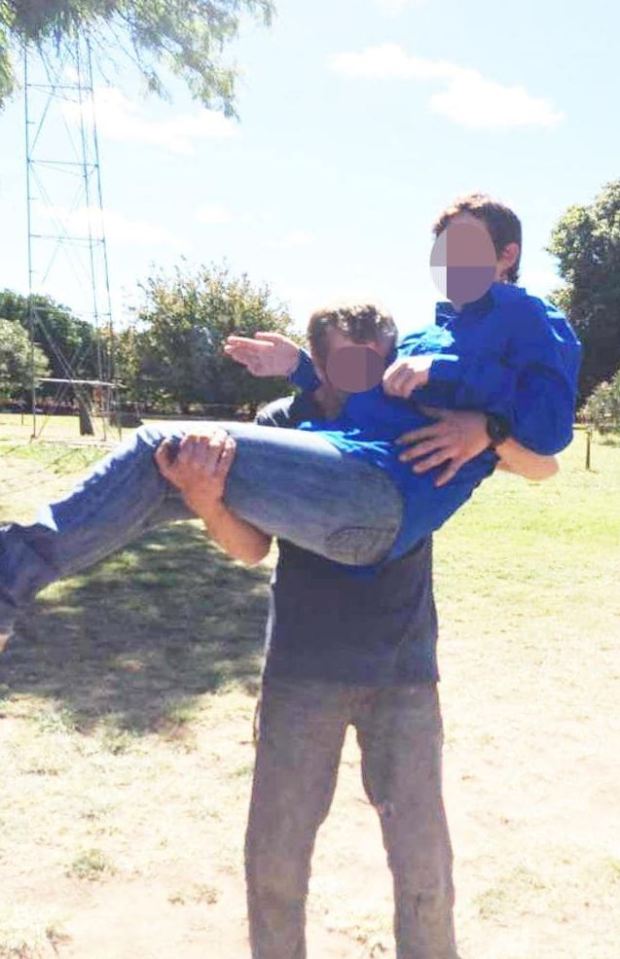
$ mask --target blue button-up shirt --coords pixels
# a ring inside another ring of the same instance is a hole
[[[401,357],[433,355],[428,385],[412,392],[410,400],[386,396],[381,385],[349,396],[336,419],[300,423],[300,429],[318,430],[342,451],[387,470],[403,495],[405,511],[401,532],[386,560],[401,554],[403,547],[435,530],[468,498],[481,480],[492,473],[499,458],[492,450],[486,450],[462,466],[450,483],[438,488],[433,485],[441,466],[422,474],[413,473],[410,464],[400,462],[394,440],[403,433],[432,421],[419,410],[421,404],[457,410],[475,410],[502,415],[509,421],[512,436],[526,447],[540,454],[556,454],[571,442],[581,350],[580,342],[564,316],[553,304],[529,295],[524,288],[495,282],[483,297],[458,311],[449,303],[437,304],[436,323],[405,336],[386,359],[386,365]],[[303,389],[316,389],[319,384],[309,356],[303,352],[299,366],[289,379]]]

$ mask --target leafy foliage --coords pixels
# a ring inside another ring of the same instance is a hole
[[[32,300],[36,310],[35,340],[47,358],[51,377],[67,378],[70,374],[77,378],[97,378],[99,374],[97,359],[98,345],[96,331],[92,325],[75,317],[68,308],[63,306],[47,296],[35,295]],[[0,317],[16,323],[29,331],[29,298],[8,290],[0,291]]]
[[[620,371],[608,382],[602,382],[594,390],[581,411],[581,418],[601,433],[614,432],[620,432]]]
[[[159,272],[143,285],[145,303],[132,328],[120,334],[117,350],[117,362],[120,376],[128,391],[124,395],[145,406],[173,404],[183,413],[188,413],[192,405],[204,407],[214,403],[236,408],[247,404],[252,407],[282,394],[283,380],[274,378],[255,378],[223,353],[225,338],[232,333],[251,336],[258,330],[279,332],[292,336],[291,320],[285,309],[271,304],[271,290],[267,287],[254,287],[245,274],[239,277],[232,276],[225,266],[204,266],[194,273],[177,268],[171,277]]]
[[[5,319],[0,319],[0,399],[16,399],[28,390],[31,384],[31,352],[30,339],[26,331],[18,324]],[[47,360],[44,354],[39,348],[35,347],[34,356],[35,373],[40,376],[46,375],[48,368]]]
[[[581,380],[581,397],[587,397],[598,384],[611,379],[620,367],[620,179],[608,184],[590,206],[573,206],[568,209],[553,230],[548,250],[558,258],[560,272],[567,284],[566,288],[557,292],[554,297],[559,306],[567,312],[584,345],[584,356]]]
[[[236,71],[222,61],[222,54],[228,42],[238,34],[241,16],[247,13],[269,24],[273,11],[272,0],[123,0],[0,0],[0,106],[14,87],[14,74],[10,54],[10,45],[31,44],[40,49],[54,47],[59,53],[78,36],[88,36],[98,62],[109,60],[118,61],[119,53],[128,57],[140,70],[151,90],[162,94],[161,66],[167,68],[185,81],[193,95],[209,108],[222,109],[226,115],[234,115],[234,90]]]

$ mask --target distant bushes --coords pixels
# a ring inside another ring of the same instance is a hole
[[[600,383],[593,391],[582,408],[580,414],[580,419],[601,433],[620,432],[620,369],[611,380]]]

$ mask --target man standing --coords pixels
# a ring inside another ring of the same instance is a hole
[[[361,751],[364,789],[379,814],[395,892],[395,933],[401,956],[454,959],[452,857],[441,792],[442,726],[436,687],[438,676],[435,650],[437,623],[432,588],[432,543],[428,538],[369,580],[342,570],[338,565],[279,540],[279,558],[272,579],[254,781],[246,841],[246,868],[252,959],[305,959],[305,908],[311,857],[317,831],[327,814],[334,794],[341,753],[348,725],[355,727]],[[259,424],[294,428],[303,420],[334,415],[338,394],[326,383],[318,391],[271,403],[256,417]],[[370,343],[380,338],[385,318],[367,311],[368,325],[361,337]]]
[[[252,959],[305,959],[305,906],[313,846],[318,829],[328,812],[335,788],[340,755],[348,725],[354,725],[361,748],[363,785],[378,813],[394,882],[397,959],[457,959],[453,922],[452,854],[441,791],[442,724],[437,691],[437,620],[432,588],[432,541],[427,538],[371,579],[352,574],[338,565],[280,539],[278,562],[272,577],[255,771],[246,841],[246,871]],[[234,457],[234,440],[223,431],[208,437],[187,437],[169,478],[182,489],[189,506],[203,519],[210,535],[231,555],[250,565],[259,562],[270,549],[270,538],[230,512],[223,502],[226,475]],[[341,344],[355,330],[355,343],[364,342],[387,354],[393,332],[393,322],[372,307],[316,313],[308,331],[313,360],[324,380],[318,390],[272,402],[258,413],[257,424],[293,428],[307,418],[334,417],[344,398],[325,373],[333,343]],[[490,442],[484,414],[443,412],[437,423],[437,438],[424,436],[426,456],[439,444],[444,458],[467,459]],[[555,472],[554,460],[529,453],[513,441],[506,441],[507,464],[535,479]],[[213,478],[205,485],[204,471]]]
[[[432,589],[432,542],[427,538],[371,579],[348,572],[337,564],[279,539],[279,560],[271,578],[266,655],[260,704],[255,770],[246,841],[246,874],[252,959],[305,959],[305,906],[314,840],[333,797],[343,742],[349,725],[355,726],[361,750],[364,788],[379,814],[395,891],[395,929],[399,959],[457,959],[453,926],[452,856],[441,792],[442,725],[437,693],[437,621]],[[209,484],[200,483],[200,472],[210,460],[212,476],[219,469],[221,491],[234,453],[224,434],[220,439],[186,441],[177,459],[177,480],[190,506],[203,518],[211,536],[232,555],[246,562],[257,562],[269,550],[270,539],[230,513]],[[369,307],[320,316],[308,330],[315,367],[321,371],[327,362],[332,338],[346,339],[354,326],[357,340],[387,350],[396,333],[392,319]],[[343,398],[326,377],[320,389],[269,403],[255,418],[259,425],[293,428],[306,419],[334,416]],[[211,490],[211,501],[204,500],[207,485]]]
[[[279,559],[272,578],[254,779],[246,840],[246,871],[252,959],[305,959],[305,906],[315,837],[330,808],[347,726],[355,727],[361,751],[363,785],[379,816],[394,887],[397,959],[457,959],[453,919],[452,855],[441,790],[442,723],[437,692],[437,621],[432,585],[432,544],[429,537],[370,577],[279,540]],[[321,309],[309,320],[308,337],[316,382],[306,362],[304,393],[268,404],[256,417],[259,425],[294,428],[307,419],[334,419],[348,396],[329,374],[339,368],[333,357],[347,345],[363,345],[380,354],[388,364],[397,334],[391,317],[369,305]],[[535,454],[502,431],[503,425],[479,412],[436,411],[436,422],[402,438],[415,444],[405,455],[418,470],[445,463],[440,483],[448,480],[463,463],[493,443],[501,467],[533,479],[545,479],[557,470],[554,458]],[[169,478],[182,488],[191,508],[204,519],[210,533],[230,554],[246,562],[258,562],[269,550],[270,538],[228,512],[215,484],[200,484],[201,468],[222,476],[221,490],[234,453],[234,442],[224,434],[218,439],[187,438]],[[469,205],[451,207],[436,225],[438,233],[447,220],[463,214],[481,219],[496,246],[499,280],[516,282],[520,248],[520,225],[510,210],[476,197]],[[290,371],[299,383],[303,357],[292,342],[275,334],[262,334],[263,344],[291,354]],[[245,365],[259,375],[269,374],[252,353]]]

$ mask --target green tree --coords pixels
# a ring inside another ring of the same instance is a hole
[[[163,93],[161,67],[167,68],[186,82],[193,96],[209,107],[223,110],[226,115],[233,115],[236,71],[224,62],[222,54],[226,46],[238,33],[241,16],[247,13],[269,24],[273,11],[272,0],[115,0],[0,0],[0,106],[15,86],[14,63],[11,53],[24,43],[40,48],[53,48],[59,53],[77,36],[88,36],[97,60],[118,62],[119,55],[128,57],[140,70],[152,91]]]
[[[103,343],[98,343],[96,331],[92,325],[75,317],[70,310],[47,296],[37,295],[33,297],[36,318],[35,329],[35,341],[48,358],[50,371],[49,375],[58,378],[67,378],[71,376],[77,378],[94,379],[99,377],[98,350]],[[9,290],[0,291],[0,317],[20,324],[25,330],[29,330],[29,298]]]
[[[567,285],[552,297],[568,314],[584,346],[584,354],[581,379],[581,397],[586,398],[598,384],[611,379],[620,367],[620,179],[608,184],[590,206],[570,206],[553,230],[548,250],[558,258],[560,273]]]
[[[117,334],[115,352],[117,377],[122,385],[120,395],[123,408],[131,407],[135,410],[148,410],[159,409],[163,411],[173,402],[169,394],[158,380],[159,364],[150,355],[147,333],[139,329],[135,320],[130,326]]]
[[[601,433],[614,432],[620,432],[620,369],[609,382],[602,382],[594,389],[580,413],[580,418],[592,426]]]
[[[182,413],[188,413],[191,405],[221,404],[236,407],[247,405],[253,410],[260,403],[283,394],[282,379],[252,377],[246,370],[222,353],[225,340],[229,334],[252,336],[258,329],[292,335],[290,315],[282,307],[272,305],[270,287],[254,287],[246,275],[234,278],[225,266],[204,266],[194,273],[177,268],[171,278],[161,273],[149,278],[143,288],[147,302],[138,315],[139,336],[137,340],[139,379],[146,394],[157,388],[176,403]]]
[[[0,319],[0,400],[16,399],[28,392],[31,386],[31,372],[32,368],[30,339],[26,331],[17,323],[4,319]],[[39,376],[46,376],[48,369],[47,358],[39,348],[35,346],[34,353],[35,374]]]

